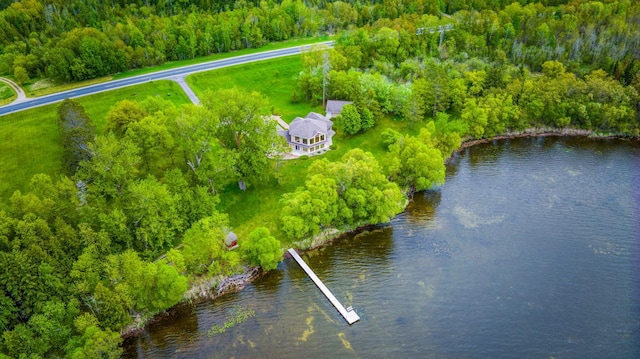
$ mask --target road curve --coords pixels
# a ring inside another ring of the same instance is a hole
[[[178,76],[184,76],[189,74],[258,61],[299,54],[303,50],[313,45],[304,45],[240,56],[172,69],[152,73],[98,84],[66,91],[40,97],[27,99],[19,103],[14,102],[6,106],[0,107],[0,116],[32,108],[59,102],[67,98],[75,98],[89,95],[97,93],[139,84],[150,81],[165,79]],[[334,41],[316,43],[332,46]]]
[[[26,95],[23,89],[16,83],[6,78],[0,77],[0,82],[3,82],[10,86],[17,95],[15,100],[11,103],[21,102],[26,100]]]

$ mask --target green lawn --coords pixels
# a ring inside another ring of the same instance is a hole
[[[297,77],[302,69],[300,56],[291,56],[194,74],[187,77],[187,82],[198,96],[208,90],[215,91],[216,89],[237,87],[245,90],[258,91],[268,99],[270,112],[282,116],[286,122],[291,122],[296,116],[303,116],[311,111],[324,112],[321,106],[313,107],[304,102],[295,103],[291,101],[292,95],[297,86]],[[239,190],[237,186],[232,186],[221,194],[220,210],[229,214],[231,224],[239,236],[246,236],[254,228],[262,226],[269,228],[275,236],[281,240],[285,237],[278,229],[279,225],[278,221],[280,209],[279,201],[282,194],[293,191],[299,186],[303,186],[307,167],[319,157],[313,157],[308,160],[282,161],[280,165],[280,181],[273,179],[266,183],[251,187],[246,191]]]
[[[56,124],[57,118],[57,104],[53,104],[7,115],[0,117],[0,174],[0,202],[6,204],[10,196],[16,189],[25,190],[31,177],[38,173],[44,173],[55,177],[59,175],[62,152],[60,135]],[[188,99],[180,87],[174,81],[157,81],[83,97],[78,99],[94,122],[99,133],[103,127],[105,116],[109,108],[119,101],[125,99],[143,99],[149,96],[162,96],[177,104],[189,103]]]
[[[215,89],[236,87],[247,90],[254,90],[260,92],[268,98],[271,113],[281,115],[286,122],[290,122],[297,116],[303,116],[312,111],[324,112],[321,107],[312,107],[304,102],[295,103],[291,101],[294,91],[297,87],[297,77],[302,69],[301,59],[299,55],[285,57],[243,65],[225,68],[191,75],[187,77],[186,81],[198,96],[209,90],[215,91]]]
[[[3,82],[0,82],[0,106],[6,105],[7,104],[14,100],[16,96],[15,91],[7,84]]]
[[[187,104],[191,102],[182,89],[176,82],[168,80],[160,80],[110,91],[104,92],[89,96],[79,98],[78,101],[84,106],[87,114],[91,117],[99,132],[104,125],[107,112],[115,103],[125,99],[142,101],[149,96],[159,96],[169,100],[177,105]]]
[[[93,85],[109,81],[114,78],[110,76],[106,76],[104,77],[96,78],[88,80],[77,82],[68,83],[55,81],[55,80],[46,78],[44,79],[34,79],[29,83],[22,85],[26,93],[27,97],[37,97],[55,93],[74,89]]]
[[[45,173],[54,176],[60,171],[62,151],[60,143],[60,136],[56,124],[56,105],[49,105],[4,116],[0,118],[0,173],[0,197],[4,204],[8,203],[8,199],[16,189],[23,190],[27,188],[30,178],[36,173]]]

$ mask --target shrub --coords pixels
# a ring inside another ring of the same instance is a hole
[[[387,128],[382,132],[381,136],[383,144],[388,148],[393,144],[397,142],[398,139],[402,136],[399,132],[389,128]]]

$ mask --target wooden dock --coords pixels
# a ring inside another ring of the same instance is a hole
[[[350,325],[354,323],[360,319],[356,312],[351,307],[345,308],[315,274],[294,249],[289,249],[288,251],[291,255],[310,278],[339,312]]]

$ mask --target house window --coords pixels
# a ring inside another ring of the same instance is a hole
[[[314,144],[315,142],[315,138],[311,138],[310,140],[310,144]]]
[[[303,138],[302,141],[303,144],[307,144],[307,139],[305,138]]]
[[[300,142],[300,138],[297,136],[295,136],[294,142]]]
[[[308,152],[308,149],[307,148],[303,148],[303,152]]]
[[[325,141],[325,135],[321,135],[320,137],[320,141]]]
[[[325,148],[325,144],[323,144],[325,143],[321,144],[321,148]]]

